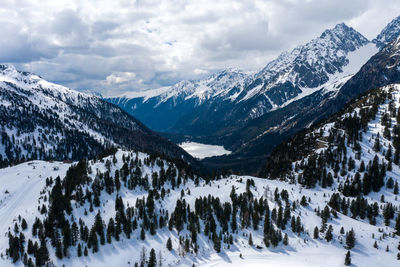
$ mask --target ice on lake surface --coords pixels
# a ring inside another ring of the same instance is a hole
[[[185,142],[181,144],[178,145],[182,148],[187,152],[194,157],[201,159],[208,157],[217,156],[223,155],[232,153],[231,152],[231,151],[226,150],[223,146],[204,144],[199,143],[195,142]]]

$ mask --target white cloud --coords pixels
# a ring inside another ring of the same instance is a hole
[[[369,38],[373,38],[390,20],[400,14],[400,3],[395,0],[335,0],[253,0],[249,1],[235,0],[199,0],[195,1],[177,0],[166,1],[160,0],[124,0],[116,1],[98,0],[94,1],[64,0],[22,1],[3,0],[0,9],[0,62],[15,64],[24,70],[35,72],[47,79],[78,89],[86,90],[91,89],[99,91],[106,95],[115,95],[127,90],[140,90],[168,85],[183,79],[194,79],[224,68],[231,67],[254,70],[262,67],[281,52],[318,36],[323,30],[343,21],[348,23]]]
[[[106,81],[108,85],[118,84],[128,82],[133,80],[136,78],[136,74],[131,72],[117,72],[119,73],[114,73],[106,77]]]

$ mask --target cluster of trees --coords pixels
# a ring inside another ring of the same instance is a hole
[[[178,200],[175,209],[171,215],[168,226],[171,231],[174,227],[179,232],[183,230],[185,225],[190,233],[189,248],[196,252],[197,248],[196,240],[199,233],[202,233],[213,241],[214,248],[217,252],[221,252],[221,244],[224,243],[228,246],[232,245],[240,229],[263,229],[265,246],[278,246],[281,241],[286,245],[288,244],[288,238],[287,234],[283,235],[282,231],[291,229],[295,233],[301,234],[304,230],[299,216],[292,215],[292,211],[296,208],[296,204],[290,205],[288,197],[288,193],[285,189],[280,193],[275,190],[275,202],[276,200],[280,207],[270,210],[267,200],[262,197],[258,199],[253,196],[250,189],[251,184],[255,181],[247,180],[247,191],[238,195],[233,187],[230,194],[231,202],[222,203],[218,197],[210,196],[195,199],[195,206],[193,212],[187,203],[183,200]],[[252,235],[247,236],[249,244],[253,245]],[[202,230],[200,225],[205,225]]]
[[[400,154],[400,127],[396,124],[392,125],[392,119],[400,123],[400,109],[397,109],[391,93],[384,90],[375,90],[352,104],[346,109],[311,130],[307,130],[297,135],[290,140],[280,145],[272,154],[262,174],[270,178],[277,178],[299,183],[309,188],[319,185],[324,188],[332,186],[335,179],[339,182],[339,190],[346,196],[351,196],[355,197],[361,194],[368,195],[371,191],[378,192],[384,185],[387,177],[387,187],[392,189],[396,195],[399,191],[398,184],[387,176],[387,171],[392,171],[392,164],[399,164]],[[362,156],[361,142],[366,140],[364,133],[368,128],[368,123],[376,118],[379,108],[386,100],[388,104],[388,110],[382,114],[380,123],[384,129],[381,137],[380,133],[369,140],[372,144],[370,153],[376,152],[375,158],[365,163]],[[348,149],[353,152],[354,158],[348,155]],[[326,148],[318,153],[313,152],[322,147]],[[331,127],[326,128],[327,123],[331,123]]]
[[[157,207],[156,203],[164,198],[173,189],[192,179],[199,184],[199,177],[192,173],[191,169],[151,156],[141,160],[137,152],[122,155],[122,169],[114,168],[118,161],[115,155],[103,161],[105,168],[104,172],[97,171],[95,175],[91,167],[94,162],[83,160],[69,168],[63,181],[59,178],[46,178],[46,187],[42,195],[43,202],[37,209],[44,215],[44,219],[37,218],[31,226],[32,238],[25,240],[24,231],[27,227],[26,221],[22,218],[13,231],[9,231],[9,247],[7,251],[8,256],[14,261],[22,260],[25,265],[35,264],[39,267],[49,260],[48,244],[54,247],[55,256],[61,259],[70,256],[72,251],[79,257],[98,252],[101,246],[126,238],[138,237],[144,241],[148,235],[156,235],[159,229],[167,228],[178,233],[181,254],[198,252],[197,236],[201,234],[208,236],[217,252],[221,252],[223,244],[230,247],[241,232],[240,229],[263,229],[265,246],[277,246],[281,243],[287,245],[289,241],[287,230],[301,235],[304,230],[300,217],[293,214],[300,202],[289,202],[289,193],[285,190],[274,192],[274,201],[279,205],[270,210],[267,200],[262,197],[258,199],[254,197],[251,188],[255,186],[252,179],[247,180],[245,193],[237,194],[233,186],[230,194],[231,202],[221,202],[219,198],[210,195],[197,198],[193,207],[186,203],[185,195],[190,193],[189,189],[182,191],[171,214],[162,207]],[[115,195],[115,215],[106,221],[101,216],[102,194]],[[122,189],[133,190],[145,190],[148,195],[137,199],[134,206],[126,206],[119,193]],[[92,225],[87,225],[84,220],[74,218],[72,211],[79,208],[84,209],[85,214],[91,214],[94,218]],[[160,169],[149,176],[142,169],[156,166]],[[173,250],[171,238],[166,245],[168,249]],[[248,243],[253,246],[253,239],[251,233],[248,237]],[[300,204],[305,205],[306,200],[301,200]]]
[[[350,199],[345,197],[341,198],[339,193],[333,193],[328,203],[330,207],[339,212],[345,215],[351,215],[352,218],[357,218],[362,219],[368,218],[370,224],[375,225],[377,216],[380,215],[380,209],[386,226],[390,225],[390,221],[395,218],[395,212],[396,210],[392,203],[387,203],[381,206],[376,202],[369,204],[367,199],[360,196],[358,196],[350,201]],[[400,215],[398,215],[396,220],[396,231],[400,234]]]
[[[105,172],[97,172],[93,180],[90,176],[92,172],[91,165],[87,160],[82,160],[69,168],[63,181],[58,177],[54,179],[50,177],[46,179],[46,185],[47,191],[43,190],[43,198],[45,203],[48,199],[48,205],[43,204],[37,208],[46,217],[42,220],[37,217],[32,227],[32,236],[39,241],[25,240],[23,232],[19,232],[17,224],[13,232],[9,231],[9,247],[6,253],[15,261],[22,259],[26,265],[34,262],[39,267],[49,259],[47,245],[48,239],[55,249],[56,257],[61,258],[70,255],[70,247],[76,247],[78,256],[87,256],[90,249],[94,254],[99,250],[99,246],[119,239],[122,234],[129,239],[136,229],[142,240],[147,233],[156,234],[156,229],[165,227],[169,219],[168,211],[156,209],[155,201],[164,197],[167,193],[164,187],[165,184],[171,185],[172,189],[194,178],[197,183],[200,178],[194,174],[192,168],[181,161],[167,162],[153,155],[141,160],[137,152],[132,152],[122,156],[122,169],[116,169],[112,176],[111,171],[111,166],[115,165],[118,161],[115,154],[104,162]],[[94,224],[90,227],[81,219],[77,222],[72,215],[73,208],[89,207],[88,212],[85,208],[85,214],[92,213],[102,205],[101,200],[102,194],[115,195],[115,217],[109,219],[108,223],[104,222],[99,210],[95,216]],[[125,207],[123,200],[118,194],[122,186],[132,191],[141,188],[148,191],[147,198],[137,199],[135,207]],[[152,173],[151,177],[144,175],[142,170],[145,166],[150,167],[158,166],[161,171]],[[20,220],[22,227],[25,231],[27,225],[24,219]],[[31,255],[36,260],[32,261]]]

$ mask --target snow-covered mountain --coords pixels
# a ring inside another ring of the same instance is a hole
[[[138,148],[156,153],[163,153],[172,157],[183,157],[194,162],[189,155],[177,146],[148,129],[140,122],[116,106],[104,101],[98,97],[78,92],[65,87],[48,82],[35,74],[17,71],[13,66],[0,65],[0,166],[4,166],[29,159],[54,159],[58,160],[75,159],[81,159],[87,157],[92,157],[112,147]]]
[[[174,85],[152,90],[133,92],[129,92],[121,96],[126,100],[134,98],[143,98],[143,102],[147,102],[152,98],[157,98],[157,105],[170,100],[175,101],[175,105],[182,97],[184,100],[195,99],[196,105],[200,105],[206,101],[215,98],[230,99],[234,100],[251,77],[252,76],[237,69],[228,69],[212,75],[204,79],[193,81],[185,80]]]
[[[357,266],[397,266],[400,259],[400,215],[397,201],[400,181],[400,83],[371,91],[334,116],[283,144],[274,151],[260,178],[247,176],[220,176],[204,179],[192,171],[189,166],[139,152],[118,150],[115,154],[99,160],[85,160],[72,164],[53,162],[34,161],[0,170],[0,181],[5,191],[0,193],[0,245],[2,256],[0,263],[5,266],[23,262],[30,266],[51,263],[57,266],[133,266],[137,265],[158,266],[244,266],[321,266],[340,266],[353,264]]]
[[[381,49],[383,48],[394,39],[398,37],[400,32],[400,16],[391,21],[380,33],[373,41],[376,45],[378,47]]]
[[[235,168],[239,170],[243,170],[248,173],[260,167],[259,162],[265,162],[265,158],[274,148],[278,144],[294,135],[296,133],[303,130],[341,110],[347,103],[352,101],[359,96],[372,89],[394,83],[400,83],[400,73],[398,69],[400,66],[400,53],[399,36],[391,42],[368,60],[355,75],[351,76],[345,83],[340,85],[340,89],[335,93],[326,93],[325,89],[319,90],[309,95],[290,103],[282,108],[269,112],[258,118],[249,122],[242,127],[227,135],[222,136],[219,140],[233,153],[228,156],[224,156],[219,159],[205,159],[205,163],[214,166],[222,165],[226,168]]]
[[[361,51],[356,51],[370,43],[366,38],[352,28],[343,23],[337,25],[333,28],[325,31],[317,38],[304,45],[300,45],[290,52],[284,52],[275,60],[269,63],[254,77],[254,81],[246,88],[246,92],[240,100],[245,100],[257,96],[266,96],[272,107],[277,108],[299,95],[306,95],[314,91],[330,81],[331,83],[341,78],[354,74],[376,51],[372,46],[365,48]]]
[[[200,81],[183,81],[173,86],[149,91],[128,93],[123,97],[112,98],[107,100],[118,105],[131,114],[135,115],[151,128],[160,131],[166,131],[183,134],[209,136],[217,133],[229,131],[234,128],[273,110],[283,107],[294,101],[324,88],[330,94],[337,91],[343,83],[359,70],[362,65],[376,52],[377,48],[358,32],[342,23],[337,25],[332,29],[327,30],[319,37],[304,45],[300,45],[291,51],[282,53],[277,59],[270,62],[260,71],[253,75],[248,75],[238,71],[227,70]]]
[[[248,74],[236,69],[228,69],[218,73],[214,74],[204,79],[195,81],[182,81],[172,86],[164,87],[159,89],[137,92],[131,92],[119,97],[105,99],[108,101],[119,106],[127,112],[136,116],[153,130],[164,131],[181,124],[190,123],[197,118],[203,121],[203,115],[208,114],[215,113],[220,115],[212,117],[218,118],[225,115],[232,106],[235,100],[252,78],[252,74]],[[202,131],[212,126],[206,124]]]

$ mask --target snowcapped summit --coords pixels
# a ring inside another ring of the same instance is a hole
[[[256,79],[262,79],[266,89],[271,88],[277,84],[281,84],[289,82],[300,87],[316,87],[328,81],[329,75],[337,72],[341,72],[343,67],[348,64],[347,54],[365,45],[369,42],[365,37],[352,28],[342,23],[337,25],[332,29],[325,30],[320,37],[313,39],[307,44],[298,46],[290,52],[284,52],[276,59],[267,64],[262,71],[257,74],[255,83],[258,84],[261,82]]]
[[[331,40],[336,40],[333,42],[345,44],[346,43],[351,45],[348,50],[352,51],[353,49],[354,51],[354,46],[359,46],[364,44],[368,42],[367,38],[366,38],[361,34],[351,27],[348,26],[344,23],[339,23],[341,24],[337,24],[334,28],[325,30],[318,39],[325,39],[329,38]]]
[[[228,127],[241,124],[283,107],[289,103],[320,90],[324,89],[331,94],[338,91],[343,82],[356,72],[378,50],[367,39],[351,27],[341,23],[330,29],[325,30],[320,36],[303,45],[298,46],[291,51],[284,52],[274,60],[268,63],[262,70],[255,74],[250,74],[234,69],[225,70],[198,81],[183,81],[171,86],[143,92],[133,92],[120,97],[110,98],[107,100],[118,105],[128,112],[138,117],[155,130],[179,132],[183,130],[185,134],[211,134],[222,127]]]
[[[59,100],[68,104],[79,105],[86,105],[90,101],[97,101],[96,97],[80,92],[71,89],[60,85],[49,82],[45,80],[38,75],[33,73],[21,71],[17,70],[13,65],[0,65],[0,87],[3,83],[7,88],[11,84],[25,91],[25,93],[31,93],[33,98],[40,101],[40,96],[46,96],[47,99],[52,98],[56,98]]]
[[[29,72],[25,72],[19,71],[15,68],[15,66],[8,64],[4,64],[0,65],[0,81],[6,81],[10,80],[26,83],[34,83],[38,82],[41,78],[37,75]]]
[[[360,56],[360,50],[369,44],[369,41],[357,31],[343,23],[341,23],[330,29],[325,30],[320,36],[303,45],[298,46],[289,52],[284,52],[276,59],[268,63],[259,73],[255,75],[254,79],[245,89],[242,94],[238,97],[239,101],[246,101],[250,99],[257,99],[256,105],[249,110],[248,117],[255,118],[261,116],[270,110],[274,110],[286,105],[293,101],[313,93],[323,88],[329,91],[337,91],[343,79],[352,75],[376,52],[376,49],[363,49]],[[350,70],[346,70],[346,66],[351,66]]]
[[[381,49],[394,39],[400,36],[400,16],[391,21],[379,34],[373,41],[379,49]]]
[[[126,93],[121,96],[121,98],[142,98],[144,103],[145,102],[152,98],[157,98],[157,105],[170,99],[178,100],[182,99],[184,100],[193,99],[198,104],[199,104],[208,99],[215,97],[228,97],[232,96],[231,91],[235,86],[238,90],[242,89],[244,84],[251,76],[236,68],[229,68],[213,74],[203,79],[197,80],[186,80],[179,82],[174,85],[151,90]]]
[[[57,84],[51,83],[32,73],[18,71],[14,66],[0,64],[0,167],[6,166],[13,163],[30,159],[80,159],[88,156],[92,157],[111,147],[143,148],[159,153],[168,154],[172,157],[182,157],[194,162],[190,156],[180,148],[167,140],[159,136],[147,128],[139,121],[115,106],[93,95],[84,94]]]

